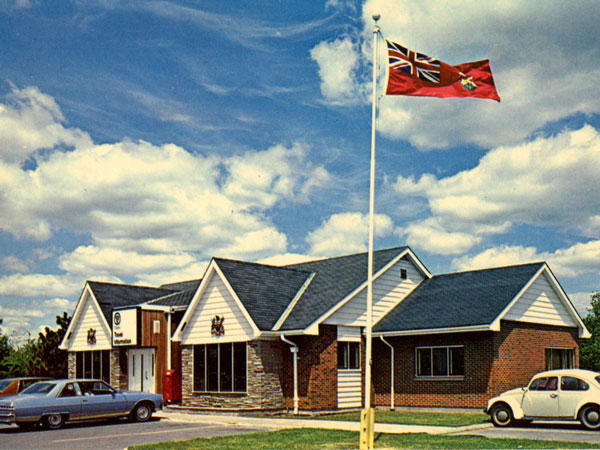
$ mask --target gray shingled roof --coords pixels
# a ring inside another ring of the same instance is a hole
[[[201,283],[202,279],[195,279],[197,280],[192,280],[180,282],[169,283],[161,285],[160,288],[169,289],[173,291],[183,291],[192,289],[196,290]]]
[[[173,307],[188,306],[190,303],[197,289],[197,286],[190,289],[185,290],[173,293],[147,302],[148,305],[168,306]]]
[[[492,323],[545,263],[533,263],[523,265],[438,275],[424,281],[400,303],[374,326],[373,332],[386,332],[488,325]]]
[[[301,297],[280,330],[293,330],[304,329],[367,280],[368,253],[360,253],[351,255],[286,266],[287,268],[317,273]],[[374,274],[408,248],[405,246],[373,252]]]
[[[281,315],[311,274],[310,270],[306,271],[224,259],[213,258],[225,276],[230,285],[260,330],[271,330]]]
[[[168,295],[173,293],[173,290],[161,288],[148,287],[90,281],[87,281],[108,323],[112,326],[111,310],[116,307],[135,305],[147,302],[147,301]]]

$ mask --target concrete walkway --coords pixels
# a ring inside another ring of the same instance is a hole
[[[201,423],[209,425],[234,425],[238,427],[246,426],[252,428],[259,427],[274,430],[289,428],[320,428],[353,431],[359,432],[360,422],[325,420],[298,418],[260,417],[219,414],[212,414],[177,411],[167,409],[154,413],[154,417],[177,422],[196,423]],[[450,434],[493,427],[491,424],[479,424],[460,427],[412,425],[375,423],[375,433],[403,434],[407,433]]]

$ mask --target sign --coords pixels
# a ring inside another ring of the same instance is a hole
[[[113,325],[112,334],[112,346],[123,346],[138,345],[137,338],[138,321],[137,323],[138,312],[137,308],[131,308],[129,309],[122,309],[113,311],[112,321]]]

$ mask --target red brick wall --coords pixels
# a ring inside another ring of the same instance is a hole
[[[290,340],[297,344],[299,348],[298,355],[298,382],[299,410],[331,410],[337,408],[337,328],[334,326],[320,325],[318,336],[289,336]],[[293,356],[288,347],[284,356],[286,363],[282,382],[286,406],[289,410],[293,408]]]
[[[395,377],[395,406],[461,407],[483,408],[488,399],[506,390],[525,385],[535,373],[544,370],[545,360],[545,347],[563,347],[575,349],[575,367],[579,364],[577,329],[502,321],[500,332],[482,332],[398,337],[385,339],[395,347]],[[464,345],[465,371],[464,378],[459,380],[443,380],[417,379],[415,375],[415,346],[437,346],[439,345]],[[379,340],[375,340],[373,347],[374,356],[373,379],[375,405],[390,406],[390,349]]]

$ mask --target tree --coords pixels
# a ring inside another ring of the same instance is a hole
[[[580,346],[580,364],[581,368],[587,369],[595,371],[600,371],[600,291],[591,295],[591,312],[582,320],[593,337],[589,339],[582,340]]]
[[[9,372],[3,362],[5,358],[10,356],[15,351],[13,347],[12,343],[8,335],[2,333],[0,336],[0,378],[4,378],[9,376]]]
[[[45,327],[44,333],[40,332],[36,344],[36,353],[43,363],[37,369],[41,371],[32,375],[47,376],[55,378],[66,378],[68,375],[68,356],[66,351],[58,348],[64,337],[68,328],[71,318],[65,311],[62,316],[56,316],[56,324],[60,326],[57,330],[53,330],[48,327]]]

